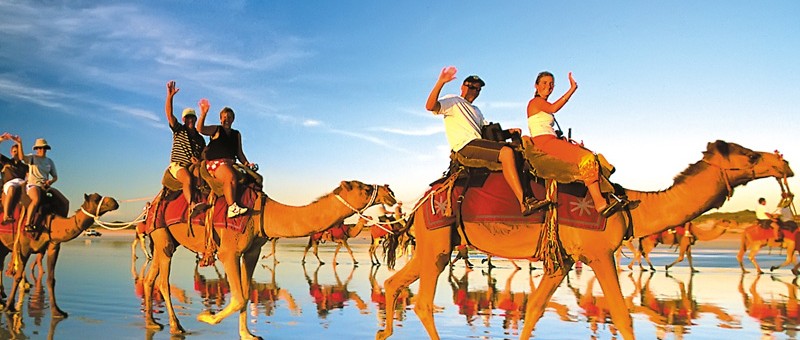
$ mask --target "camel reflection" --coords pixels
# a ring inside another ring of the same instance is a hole
[[[335,309],[342,309],[346,306],[348,301],[352,300],[362,314],[367,314],[368,312],[366,303],[361,299],[357,293],[348,290],[348,285],[352,279],[355,269],[354,265],[350,267],[350,272],[344,283],[340,280],[336,267],[337,266],[333,266],[333,271],[335,278],[336,284],[319,284],[318,277],[318,273],[321,265],[317,266],[313,275],[313,279],[309,277],[305,266],[303,263],[303,271],[309,287],[309,292],[317,308],[318,317],[322,319],[326,319],[328,314]]]
[[[698,303],[693,293],[693,274],[689,276],[688,290],[686,283],[666,273],[665,277],[673,280],[678,285],[678,291],[670,294],[657,294],[651,289],[650,280],[653,276],[652,272],[641,290],[641,304],[634,308],[634,312],[645,315],[656,327],[656,337],[663,340],[668,333],[672,333],[675,339],[682,339],[684,335],[689,333],[690,327],[695,324],[693,320],[698,319],[701,313],[707,313],[715,315],[718,320],[722,322],[718,327],[725,328],[741,328],[738,320],[714,304]]]
[[[490,327],[493,316],[503,316],[502,326],[507,335],[518,336],[521,322],[524,318],[525,309],[530,291],[535,291],[536,287],[532,275],[528,276],[529,291],[513,291],[512,286],[515,275],[519,272],[520,268],[515,268],[509,274],[505,281],[502,291],[497,289],[497,280],[493,275],[491,270],[482,272],[486,279],[486,289],[469,290],[469,276],[473,271],[465,271],[461,278],[456,278],[451,270],[449,277],[449,281],[453,294],[453,302],[459,309],[459,314],[464,316],[467,324],[472,325],[479,317],[484,325]],[[546,307],[548,311],[554,311],[562,321],[573,322],[574,318],[569,315],[568,307],[553,301],[549,301]]]
[[[369,280],[371,288],[371,301],[376,305],[377,311],[377,315],[380,327],[384,327],[386,322],[385,318],[386,310],[386,301],[385,292],[378,282],[376,277],[379,267],[373,265],[370,269],[370,273]],[[406,310],[409,305],[413,304],[413,294],[409,288],[407,286],[399,292],[395,309],[395,320],[404,321],[406,317]]]
[[[275,269],[267,266],[263,267],[271,272],[271,281],[267,283],[258,282],[254,280],[251,284],[250,301],[250,309],[251,315],[254,319],[258,317],[260,307],[265,316],[272,316],[274,312],[278,300],[283,300],[286,304],[292,315],[299,316],[301,311],[295,300],[289,291],[278,287],[276,280]]]
[[[758,321],[762,331],[762,339],[774,339],[774,332],[781,333],[785,333],[789,339],[793,339],[797,337],[800,321],[800,309],[798,305],[797,292],[798,287],[796,278],[792,283],[786,283],[774,277],[771,279],[779,286],[771,285],[767,285],[775,288],[769,290],[768,294],[761,294],[757,289],[761,276],[756,276],[749,288],[749,295],[744,289],[744,275],[742,275],[739,281],[738,290],[742,296],[743,302],[749,316]],[[785,286],[786,292],[784,295],[778,288],[781,285]]]
[[[135,295],[141,300],[139,304],[143,307],[139,310],[144,311],[144,280],[147,267],[152,262],[148,260],[143,261],[140,268],[137,269],[136,259],[132,260],[131,270],[134,286]],[[190,304],[190,301],[186,293],[186,291],[175,286],[171,286],[170,291],[170,295],[176,297],[181,304]],[[155,304],[154,306],[161,309],[164,305],[164,299],[159,289],[153,289],[152,294],[153,300]],[[155,313],[163,313],[163,310],[156,310]]]
[[[577,301],[578,305],[582,310],[581,314],[585,317],[590,326],[592,333],[592,339],[596,339],[601,325],[606,325],[613,338],[617,336],[618,332],[611,320],[610,307],[611,301],[602,295],[595,295],[594,288],[594,284],[597,279],[593,276],[587,282],[584,292],[582,294],[579,288],[573,286],[571,281],[567,279],[567,286],[573,293]],[[635,308],[633,300],[639,293],[641,289],[642,272],[641,271],[635,281],[632,273],[627,276],[635,288],[629,296],[624,297],[624,302],[629,310]]]

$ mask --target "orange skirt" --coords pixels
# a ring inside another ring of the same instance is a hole
[[[540,135],[532,138],[534,145],[545,153],[564,161],[578,165],[579,170],[584,184],[588,185],[599,181],[599,169],[594,153],[583,147],[569,142],[553,135]]]

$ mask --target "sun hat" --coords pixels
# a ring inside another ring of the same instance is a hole
[[[51,149],[47,142],[44,138],[37,138],[33,147],[34,150],[38,148],[43,148],[48,150]]]
[[[196,118],[196,113],[194,109],[190,108],[185,108],[182,113],[182,118],[184,118],[189,115],[195,116]]]

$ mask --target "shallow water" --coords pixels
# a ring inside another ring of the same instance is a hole
[[[642,339],[797,338],[800,316],[796,293],[798,288],[789,269],[780,269],[773,275],[740,274],[733,250],[703,249],[694,252],[695,265],[701,272],[691,275],[685,261],[666,275],[662,268],[677,256],[667,249],[653,253],[651,258],[659,272],[624,271],[620,276],[622,290],[633,316],[635,334]],[[281,262],[274,267],[271,259],[260,261],[255,274],[258,302],[250,303],[249,324],[253,333],[268,339],[372,338],[383,323],[380,304],[383,281],[393,273],[385,267],[371,268],[364,241],[351,245],[361,265],[354,267],[346,252],[339,253],[339,266],[331,266],[333,244],[321,245],[320,257],[328,263],[320,267],[310,253],[306,266],[300,265],[304,242],[283,240],[278,242],[278,258]],[[63,245],[56,272],[58,305],[70,315],[61,321],[51,319],[47,289],[38,284],[26,295],[19,306],[20,313],[0,315],[0,339],[74,339],[170,339],[169,330],[149,331],[144,328],[141,297],[135,283],[145,262],[142,258],[132,262],[130,239],[104,236],[90,239],[82,237]],[[468,273],[461,262],[440,276],[435,303],[442,310],[433,316],[443,339],[496,339],[517,338],[522,325],[524,306],[530,288],[528,267],[515,272],[510,262],[495,259],[496,268],[489,274],[480,254],[471,254],[475,269]],[[603,309],[605,302],[599,285],[588,266],[579,271],[572,271],[556,292],[551,304],[537,325],[534,339],[613,339],[617,337]],[[226,284],[212,267],[196,269],[194,254],[180,248],[174,259],[171,276],[173,301],[183,327],[190,333],[184,337],[195,339],[237,339],[237,316],[232,316],[215,326],[195,321],[202,310],[218,310],[228,301]],[[394,339],[426,338],[424,329],[411,308],[417,288],[415,283],[403,300],[406,304],[397,318]],[[780,263],[781,255],[765,253],[758,258],[763,268]],[[541,279],[541,270],[533,270],[532,275],[534,285]],[[166,314],[156,314],[159,323],[168,324]],[[9,278],[3,277],[7,293],[10,283]],[[162,313],[164,304],[158,303],[155,310]]]

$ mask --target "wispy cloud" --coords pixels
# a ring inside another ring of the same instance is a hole
[[[378,131],[401,135],[412,136],[428,136],[437,134],[444,133],[444,126],[440,123],[439,125],[433,126],[429,126],[421,128],[408,128],[404,129],[388,127],[378,127],[369,129],[372,131]]]

